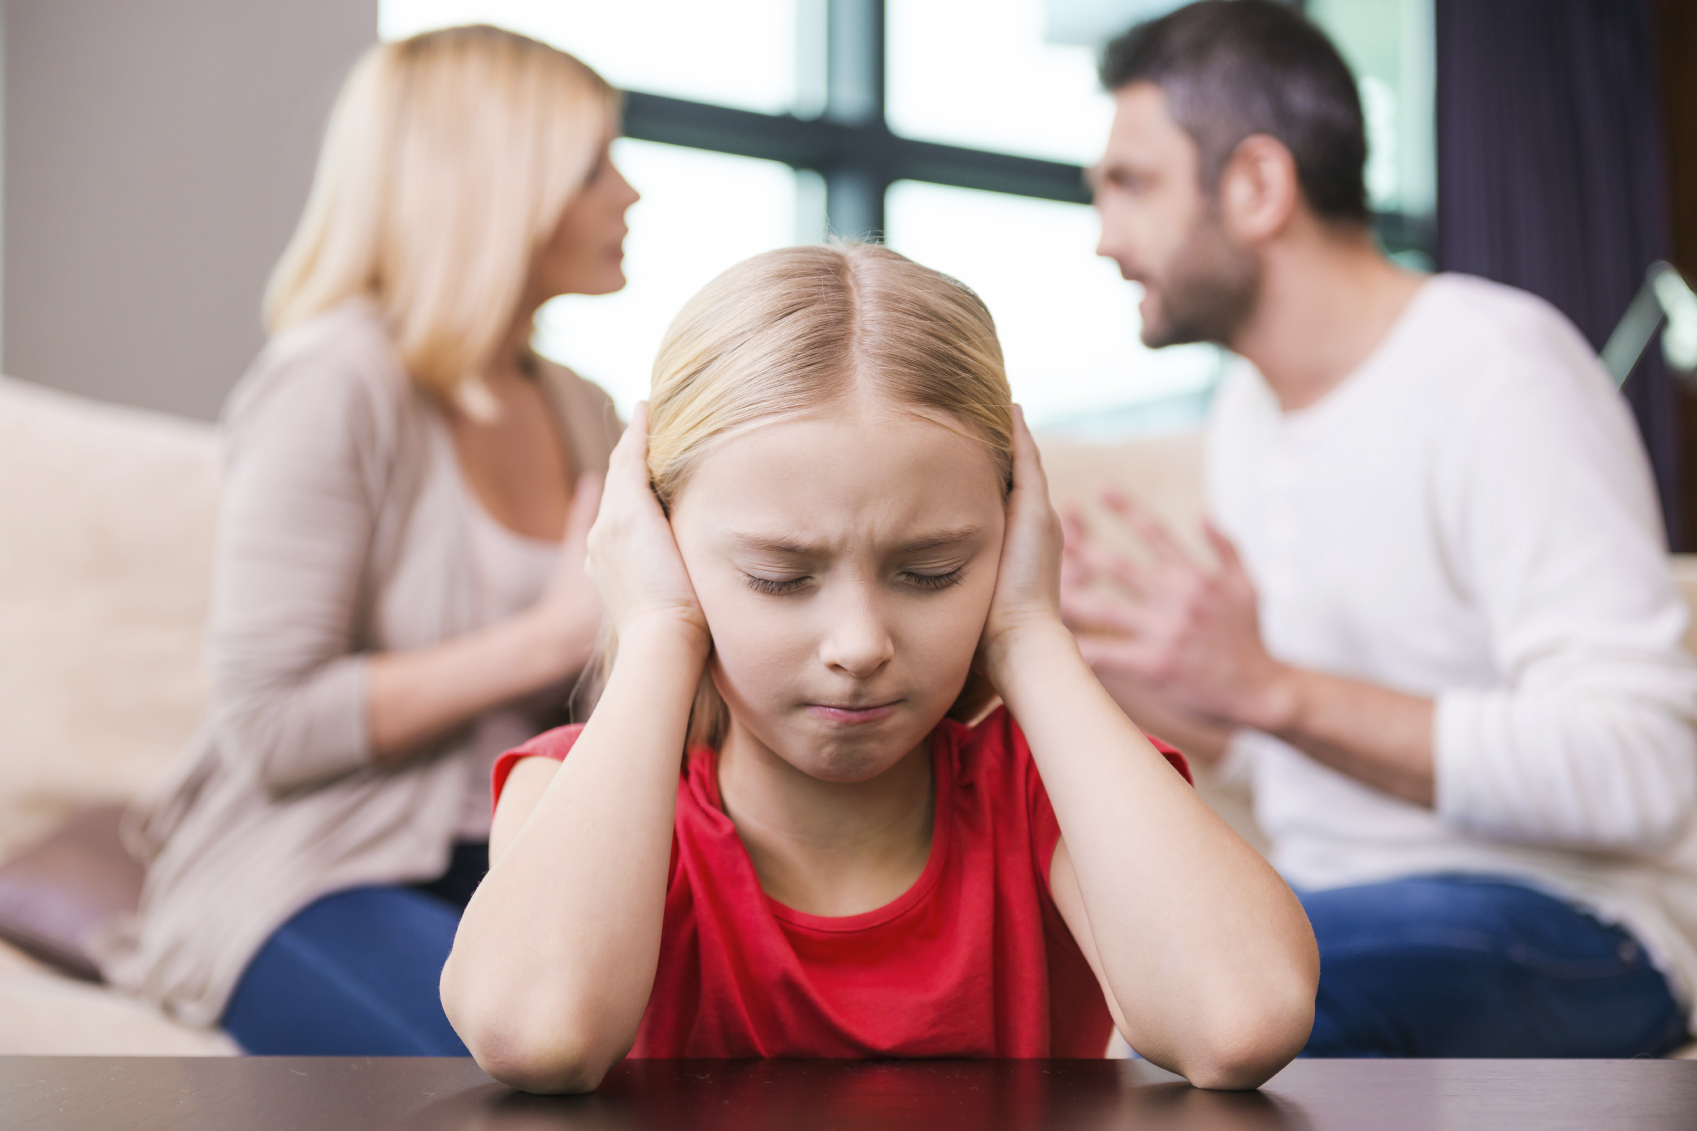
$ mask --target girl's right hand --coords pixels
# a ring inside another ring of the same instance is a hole
[[[633,624],[650,617],[670,617],[700,632],[704,644],[708,635],[707,624],[677,546],[668,520],[652,490],[647,461],[648,402],[639,402],[628,427],[611,455],[599,513],[588,537],[587,571],[602,598],[614,629],[623,635]]]
[[[581,474],[574,492],[556,567],[548,588],[532,612],[555,658],[554,678],[564,678],[581,671],[593,655],[602,620],[602,603],[586,572],[587,537],[596,517],[604,483],[599,476]]]

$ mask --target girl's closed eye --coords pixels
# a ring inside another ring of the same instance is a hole
[[[923,590],[942,590],[959,584],[965,570],[964,564],[944,572],[938,573],[904,570],[898,574],[898,579],[904,584]],[[801,591],[812,578],[808,575],[783,579],[768,578],[744,572],[745,583],[757,592],[774,596],[792,594]]]
[[[759,592],[770,595],[782,595],[797,592],[810,580],[809,576],[805,576],[785,579],[773,579],[745,573],[744,577],[749,587]]]
[[[933,590],[945,589],[958,584],[962,578],[965,568],[964,564],[942,573],[930,573],[914,571],[903,571],[901,577],[909,584],[922,589]]]

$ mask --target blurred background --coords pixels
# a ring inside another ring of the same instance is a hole
[[[774,245],[880,232],[894,248],[963,279],[985,297],[1000,325],[1016,395],[1039,426],[1089,440],[1194,428],[1228,358],[1209,345],[1148,351],[1139,344],[1134,290],[1093,253],[1097,230],[1080,171],[1097,157],[1112,110],[1093,73],[1099,45],[1134,22],[1177,6],[1163,0],[303,0],[282,5],[196,0],[6,0],[4,7],[4,261],[0,356],[6,374],[113,401],[209,419],[262,343],[258,311],[263,282],[301,212],[327,107],[347,67],[370,41],[468,21],[502,24],[575,53],[630,93],[616,160],[645,197],[632,213],[625,291],[608,297],[555,299],[541,314],[536,347],[608,388],[624,411],[646,391],[650,361],[665,325],[687,296],[729,264]],[[1693,5],[1660,0],[1307,0],[1306,11],[1332,35],[1357,73],[1371,142],[1367,181],[1385,248],[1411,266],[1473,271],[1550,296],[1600,348],[1654,258],[1693,265],[1693,70],[1668,64],[1697,43]],[[1688,404],[1652,354],[1630,389],[1656,465],[1676,546],[1689,543]]]

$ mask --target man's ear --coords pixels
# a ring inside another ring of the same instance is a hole
[[[1301,203],[1301,191],[1294,161],[1287,147],[1275,138],[1264,134],[1254,134],[1240,142],[1220,174],[1218,195],[1221,218],[1228,233],[1241,243],[1251,245],[1264,242],[1281,232]]]

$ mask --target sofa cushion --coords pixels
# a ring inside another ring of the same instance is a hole
[[[0,1056],[231,1056],[241,1051],[222,1031],[191,1027],[169,1018],[151,1004],[117,994],[107,988],[64,977],[4,942],[0,946]]]
[[[1135,438],[1116,442],[1094,442],[1044,434],[1037,436],[1052,499],[1059,508],[1078,507],[1091,519],[1104,540],[1137,553],[1138,547],[1120,522],[1110,517],[1098,501],[1102,487],[1113,486],[1137,499],[1168,525],[1180,542],[1200,551],[1207,544],[1200,528],[1204,513],[1202,433],[1193,431]]]
[[[0,644],[0,860],[45,834],[78,805],[129,799],[161,777],[191,734],[204,708],[206,688],[201,656],[216,505],[216,440],[211,425],[94,401],[0,377]]]
[[[133,911],[138,903],[144,876],[143,867],[126,852],[119,838],[120,804],[83,808],[48,838],[0,866],[0,936],[32,955],[74,977],[97,981],[101,975],[83,943],[90,931],[120,914]]]

